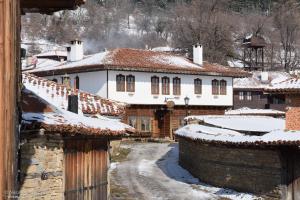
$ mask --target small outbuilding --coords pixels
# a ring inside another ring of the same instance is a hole
[[[20,158],[19,179],[20,183],[19,194],[20,199],[109,199],[108,184],[108,173],[109,161],[108,152],[110,141],[133,132],[133,128],[116,120],[100,116],[96,118],[87,117],[81,114],[76,114],[63,109],[55,105],[58,101],[54,101],[55,97],[47,99],[42,98],[50,86],[40,80],[36,81],[31,77],[26,81],[36,82],[32,85],[39,85],[40,90],[28,89],[23,89],[22,96],[22,109],[21,140],[19,156]],[[65,99],[64,94],[60,98]],[[41,93],[43,87],[45,92]],[[93,97],[93,102],[97,101]]]
[[[179,164],[185,168],[196,177],[202,181],[209,184],[220,187],[233,189],[242,192],[249,192],[268,199],[289,199],[293,200],[300,199],[300,131],[294,131],[284,130],[285,120],[270,117],[254,116],[193,116],[188,120],[199,123],[190,124],[178,130],[176,134],[179,141]]]

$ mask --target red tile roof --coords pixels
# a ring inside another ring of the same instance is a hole
[[[78,96],[79,112],[86,114],[96,115],[96,114],[108,116],[119,116],[124,114],[125,110],[125,104],[115,101],[109,100],[93,94],[81,91],[76,89],[68,88],[64,85],[51,81],[47,79],[38,77],[34,75],[27,73],[22,73],[22,81],[25,87],[40,95],[55,105],[60,108],[67,109],[68,103],[68,95],[73,94],[77,94]]]
[[[126,135],[126,133],[132,132],[135,130],[127,125],[115,120],[102,117],[98,119],[99,118],[91,118],[80,115],[59,109],[31,91],[23,88],[22,93],[22,103],[21,101],[22,117],[21,130],[32,130],[45,129],[46,133],[60,134],[65,135],[81,135],[104,136],[117,136]]]
[[[197,74],[221,76],[240,77],[248,76],[249,74],[242,70],[223,66],[219,64],[204,62],[202,66],[194,63],[188,59],[181,56],[170,54],[168,53],[137,49],[120,48],[110,51],[100,53],[85,57],[84,59],[76,62],[66,62],[62,64],[46,68],[37,68],[30,71],[40,76],[44,76],[55,73],[56,74],[72,73],[86,71],[94,71],[106,69],[137,71],[154,72],[176,73],[191,74]]]

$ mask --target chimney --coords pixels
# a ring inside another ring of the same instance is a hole
[[[67,53],[68,51],[67,56],[68,56],[67,60],[72,62],[82,60],[83,58],[83,45],[82,41],[78,40],[74,40],[70,42],[72,43],[71,44],[70,47],[67,47]]]
[[[72,94],[68,96],[68,108],[67,110],[74,113],[78,114],[78,97],[79,96],[75,95]]]
[[[268,72],[264,71],[262,72],[261,73],[261,81],[264,82],[268,82],[269,80],[269,76]]]
[[[201,45],[197,43],[196,45],[193,45],[193,62],[200,65],[203,65],[203,49],[202,45]]]

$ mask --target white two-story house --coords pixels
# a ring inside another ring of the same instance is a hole
[[[74,40],[68,50],[68,59],[57,64],[33,68],[29,72],[42,76],[55,81],[61,82],[70,86],[93,93],[106,98],[127,103],[126,115],[121,119],[137,129],[141,135],[156,137],[172,137],[173,131],[182,125],[183,119],[187,114],[191,115],[212,114],[224,114],[225,109],[233,106],[233,77],[241,77],[247,75],[242,71],[225,67],[218,64],[213,64],[202,61],[202,45],[193,46],[193,61],[181,56],[147,50],[133,49],[116,49],[87,56],[83,56],[82,43]]]

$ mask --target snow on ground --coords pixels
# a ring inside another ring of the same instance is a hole
[[[241,116],[227,115],[221,116],[223,115],[201,115],[197,116],[188,116],[185,120],[189,120],[193,119],[205,122],[207,124],[213,125],[217,127],[224,128],[232,130],[240,131],[255,132],[269,132],[275,130],[283,130],[285,126],[285,120],[271,117],[263,116]]]
[[[195,199],[208,200],[216,200],[222,197],[234,200],[250,200],[259,199],[255,196],[250,194],[234,192],[236,191],[211,186],[201,182],[178,164],[178,144],[160,143],[132,143],[125,146],[132,149],[127,160],[118,164],[111,177],[115,183],[118,183],[120,187],[121,187],[128,191],[129,199],[150,200],[163,200],[167,199],[178,200],[191,200]]]

